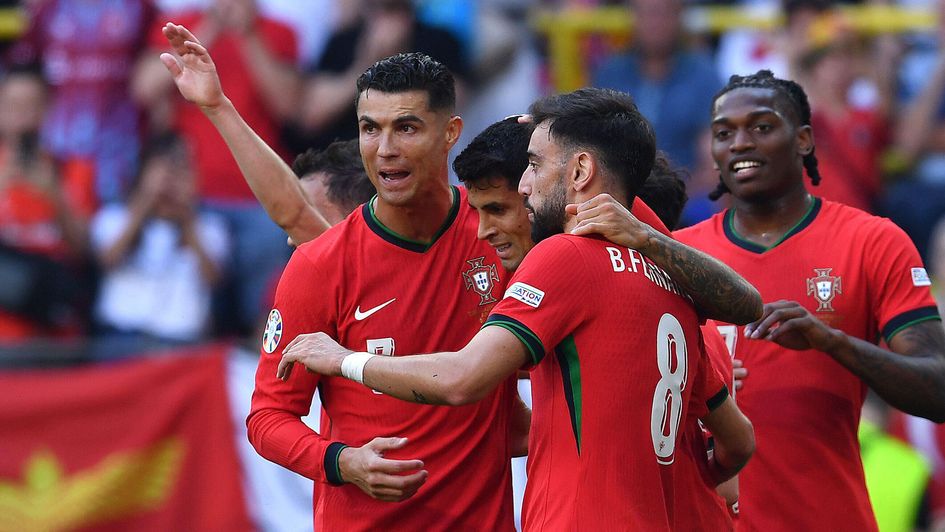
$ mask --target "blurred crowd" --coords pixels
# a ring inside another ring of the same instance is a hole
[[[269,308],[274,283],[292,250],[279,226],[268,218],[218,135],[199,109],[182,101],[158,55],[168,48],[160,30],[167,20],[188,26],[211,52],[228,96],[255,131],[290,163],[306,150],[357,137],[354,80],[372,62],[400,51],[424,51],[446,64],[456,74],[465,131],[454,155],[479,131],[504,116],[522,112],[537,97],[553,92],[555,64],[547,34],[534,23],[537,12],[562,15],[576,9],[613,8],[632,14],[633,28],[625,35],[587,33],[578,43],[578,69],[589,84],[629,91],[654,125],[659,146],[686,172],[689,200],[681,224],[699,222],[726,206],[707,197],[719,180],[708,149],[709,103],[728,77],[765,68],[801,83],[810,97],[822,183],[813,193],[891,218],[909,233],[928,264],[940,306],[945,311],[945,18],[945,0],[833,2],[826,0],[619,0],[28,0],[0,2],[4,15],[25,23],[0,46],[0,342],[110,338],[182,343],[255,336]],[[891,25],[865,31],[840,9],[876,4],[929,14],[936,24]],[[724,5],[776,21],[771,25],[694,32],[693,8]]]
[[[36,0],[10,4],[23,15],[23,30],[3,42],[0,103],[0,279],[0,339],[115,337],[185,342],[251,335],[268,306],[274,280],[291,251],[280,228],[267,217],[220,137],[198,109],[182,101],[158,55],[167,47],[160,28],[167,21],[185,24],[210,49],[227,93],[250,125],[289,162],[309,148],[322,149],[335,140],[355,139],[354,79],[375,60],[406,49],[426,52],[447,64],[458,78],[466,141],[498,118],[523,111],[532,100],[555,90],[549,40],[534,22],[537,12],[565,17],[569,10],[609,8],[632,14],[633,25],[625,36],[583,35],[576,60],[586,83],[628,91],[655,126],[660,147],[688,174],[689,202],[681,224],[694,224],[725,206],[706,197],[718,181],[708,151],[708,102],[729,76],[766,69],[801,82],[810,96],[823,182],[816,194],[890,217],[906,229],[941,278],[945,226],[935,224],[945,212],[945,55],[938,53],[945,25],[864,32],[844,16],[840,4],[823,0],[743,1],[745,13],[767,13],[775,25],[696,32],[686,20],[696,3],[673,0],[591,1],[465,0],[429,1],[393,0]],[[945,2],[912,0],[896,7],[945,13]]]

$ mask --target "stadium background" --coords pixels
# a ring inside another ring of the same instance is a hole
[[[260,459],[246,442],[244,421],[251,391],[259,324],[230,327],[220,324],[231,316],[216,303],[199,339],[163,338],[149,329],[118,334],[95,323],[96,292],[92,283],[76,320],[60,328],[36,327],[25,334],[0,334],[0,531],[70,530],[309,530],[312,483]],[[468,67],[461,113],[466,119],[465,141],[496,119],[521,111],[535,97],[592,83],[593,71],[616,51],[634,42],[634,15],[622,1],[432,0],[419,3],[415,15],[425,23],[450,30],[462,45]],[[801,55],[850,42],[858,63],[871,64],[894,47],[892,94],[886,108],[869,68],[858,69],[848,92],[851,107],[881,109],[888,129],[898,129],[921,94],[938,99],[929,128],[945,126],[945,88],[934,89],[943,26],[940,3],[934,0],[905,0],[898,2],[822,2],[829,8],[800,34],[790,33],[777,1],[687,2],[682,17],[684,46],[709,58],[722,79],[740,58],[753,65],[767,65],[765,55],[779,52],[772,43],[785,41]],[[862,441],[868,480],[882,530],[945,529],[945,432],[939,426],[897,414],[871,399]],[[881,181],[868,207],[902,224],[926,258],[935,282],[933,290],[941,296],[945,265],[945,229],[939,221],[945,211],[945,167],[935,164],[943,154],[930,147],[913,154],[905,141],[893,137],[871,153]],[[299,78],[311,77],[332,31],[356,17],[358,1],[316,0],[301,2],[258,0],[259,14],[290,25],[299,47],[295,57]],[[17,295],[46,293],[39,288],[55,285],[56,272],[28,263],[35,275],[26,287],[19,258],[30,255],[5,240],[7,217],[0,216],[0,289],[1,310],[36,317],[16,304]],[[16,70],[18,44],[34,22],[29,11],[49,0],[0,3],[0,32],[5,58],[0,70],[4,77]],[[712,172],[699,159],[690,164],[690,196],[705,210],[719,209],[700,200],[704,188],[714,183]],[[159,13],[150,22],[165,20],[180,9],[205,9],[212,0],[170,0],[154,4]],[[144,145],[161,117],[159,109],[142,109],[149,125],[139,125]],[[91,215],[108,202],[128,200],[94,187]],[[155,52],[141,47],[128,53],[132,61]],[[323,9],[332,16],[305,17],[306,9]],[[258,312],[261,321],[267,312],[265,291]],[[690,223],[709,211],[693,210]],[[707,107],[697,121],[707,122]]]

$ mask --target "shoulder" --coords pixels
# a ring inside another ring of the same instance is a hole
[[[871,242],[879,237],[903,238],[911,242],[905,232],[888,218],[874,215],[851,206],[827,200],[821,200],[822,204],[820,216],[824,228],[829,227],[838,237],[842,236],[854,239],[865,239]]]
[[[673,231],[672,235],[681,242],[692,245],[697,242],[706,238],[718,230],[722,225],[726,211],[715,214],[710,218],[691,226]]]

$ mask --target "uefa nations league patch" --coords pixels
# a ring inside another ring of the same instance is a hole
[[[931,282],[930,278],[925,268],[912,268],[911,271],[912,279],[914,286],[918,287],[925,286],[930,286]]]
[[[283,331],[283,322],[281,314],[277,309],[273,309],[269,314],[265,330],[262,339],[262,346],[265,352],[269,354],[273,353],[280,343]]]

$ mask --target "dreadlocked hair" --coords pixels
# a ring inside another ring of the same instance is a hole
[[[800,124],[811,126],[811,111],[807,96],[802,87],[794,81],[775,77],[770,70],[761,70],[753,74],[746,76],[733,75],[729,78],[729,82],[713,97],[712,106],[723,95],[733,90],[743,88],[752,88],[769,89],[789,102]],[[810,152],[803,157],[803,165],[814,186],[819,185],[821,178],[818,168],[818,163],[815,153],[814,146]],[[718,186],[708,195],[710,200],[717,200],[730,191],[721,179],[721,174]]]

